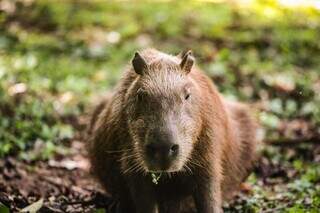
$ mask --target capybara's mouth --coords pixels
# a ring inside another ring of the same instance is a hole
[[[152,173],[171,173],[179,171],[179,169],[173,169],[171,168],[163,170],[164,169],[149,169],[148,167],[147,172]]]
[[[169,172],[170,170],[170,166],[162,166],[151,165],[147,166],[147,172],[152,172],[156,173],[161,172],[161,173],[164,172]]]
[[[160,173],[165,173],[176,172],[182,169],[176,164],[178,163],[174,162],[152,162],[148,161],[144,163],[147,165],[146,168],[147,172]]]

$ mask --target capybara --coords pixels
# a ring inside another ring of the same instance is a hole
[[[240,185],[249,174],[255,158],[257,125],[250,115],[250,110],[243,104],[227,101],[220,95],[212,81],[198,68],[194,64],[195,60],[190,50],[175,57],[153,49],[147,49],[140,52],[136,52],[130,65],[112,95],[96,108],[92,118],[89,129],[89,154],[93,173],[98,179],[102,185],[115,199],[119,200],[121,211],[125,213],[179,212],[184,204],[192,200],[196,210],[202,213],[222,212],[222,202],[230,198],[238,190]]]

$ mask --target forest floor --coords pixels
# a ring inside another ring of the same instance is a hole
[[[18,212],[25,208],[29,208],[43,212],[118,212],[118,203],[111,198],[99,185],[91,176],[89,170],[89,164],[86,154],[85,144],[83,141],[75,140],[69,143],[70,145],[68,154],[57,154],[48,160],[38,160],[34,161],[18,160],[13,157],[6,157],[0,160],[0,202],[6,206],[13,212]],[[296,141],[292,141],[285,144],[267,145],[264,149],[269,151],[262,154],[259,159],[254,170],[254,174],[250,176],[248,181],[242,184],[241,190],[235,198],[228,204],[224,206],[225,212],[253,212],[254,207],[259,208],[259,212],[282,212],[299,203],[305,209],[309,209],[313,212],[320,208],[319,191],[315,192],[303,192],[311,189],[316,191],[320,186],[319,182],[311,186],[309,181],[300,181],[296,183],[291,181],[301,173],[299,166],[293,167],[281,164],[281,161],[274,161],[270,160],[269,154],[273,152],[292,159],[299,158],[306,162],[311,162],[320,163],[320,144],[314,143],[296,143]],[[192,209],[185,209],[184,213],[191,213],[196,212]],[[307,193],[308,196],[299,197],[296,193]],[[305,179],[316,178],[311,176],[318,174],[312,173]],[[299,208],[292,210],[292,212],[296,212]]]
[[[53,1],[23,0],[0,0],[0,212],[16,212],[26,208],[43,212],[116,212],[118,204],[104,192],[90,176],[84,142],[85,117],[93,104],[98,103],[100,97],[115,86],[135,52],[149,46],[174,55],[189,48],[193,51],[197,65],[205,71],[226,98],[251,104],[255,115],[262,127],[261,131],[265,144],[261,151],[261,156],[253,172],[243,186],[240,194],[230,203],[224,205],[225,212],[253,212],[318,213],[320,208],[320,44],[320,9],[311,6],[291,7],[282,4],[288,1],[264,0],[254,0],[249,4],[240,4],[221,1],[214,3],[199,1],[180,1],[147,3],[138,1],[131,5],[126,2],[75,0]]]
[[[114,212],[114,203],[110,197],[105,194],[90,176],[88,170],[88,164],[87,160],[84,156],[84,152],[83,143],[74,141],[71,146],[72,154],[60,156],[56,156],[47,161],[26,162],[22,161],[18,161],[14,158],[10,157],[0,160],[0,202],[9,207],[13,212],[17,212],[29,205],[38,201],[38,206],[32,208],[39,208],[40,212],[92,212],[97,209],[104,208],[108,210],[107,212]],[[39,198],[46,198],[43,203]]]

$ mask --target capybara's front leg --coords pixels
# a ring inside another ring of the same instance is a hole
[[[159,213],[179,213],[180,211],[180,204],[181,206],[180,200],[173,199],[169,199],[171,200],[161,201],[158,203]]]
[[[223,211],[221,205],[221,190],[220,181],[214,178],[213,178],[207,177],[209,178],[201,178],[201,182],[197,184],[197,186],[193,195],[193,196],[197,210],[198,213],[222,213]]]
[[[131,197],[135,207],[136,213],[157,213],[157,204],[151,181],[150,182],[150,183],[145,181],[144,178],[140,177],[136,177],[131,179],[129,182],[129,185]]]

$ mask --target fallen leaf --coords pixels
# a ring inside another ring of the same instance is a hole
[[[82,168],[82,169],[86,167],[86,166],[85,162],[77,161],[66,159],[65,160],[59,161],[53,160],[49,160],[49,165],[52,167],[60,168],[64,168],[68,170],[72,170],[80,168]]]
[[[21,212],[24,212],[35,213],[40,210],[43,205],[43,198],[41,198],[41,199],[34,203],[22,209]]]

